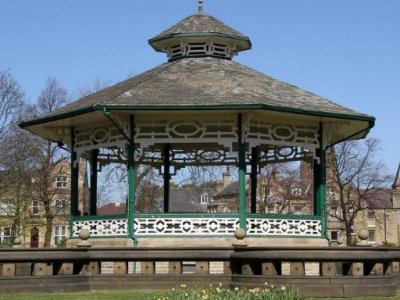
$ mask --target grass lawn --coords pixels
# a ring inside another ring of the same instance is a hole
[[[157,297],[161,297],[165,293],[162,291],[149,291],[125,290],[123,291],[101,291],[89,292],[67,293],[53,293],[41,294],[37,293],[33,294],[4,294],[0,295],[0,300],[73,300],[129,300],[133,299],[144,300],[157,299]],[[396,297],[373,297],[339,298],[307,298],[307,300],[337,300],[341,299],[352,300],[400,300],[400,293]]]
[[[90,292],[56,293],[50,293],[18,294],[4,294],[0,295],[0,300],[73,300],[129,300],[133,299],[144,300],[157,299],[157,296],[162,296],[164,292],[160,291],[151,291],[125,290],[123,291],[100,291]]]

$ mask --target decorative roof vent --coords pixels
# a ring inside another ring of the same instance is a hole
[[[221,58],[230,59],[240,51],[248,50],[252,47],[249,38],[213,17],[206,14],[201,11],[186,18],[177,24],[166,30],[155,37],[149,40],[149,44],[157,51],[164,52],[168,54],[169,61],[184,57],[196,57],[211,56]]]
[[[168,57],[170,61],[183,57],[188,57],[211,56],[224,58],[231,59],[233,55],[238,53],[233,48],[226,45],[216,44],[211,41],[206,42],[202,42],[192,43],[183,41],[178,45],[167,48],[168,53]]]

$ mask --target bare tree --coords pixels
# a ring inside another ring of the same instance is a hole
[[[268,164],[263,168],[258,181],[259,182],[257,190],[257,211],[263,213],[272,211],[278,214],[287,213],[291,213],[290,208],[290,203],[292,196],[291,189],[299,178],[299,171],[297,167],[294,167],[290,164],[276,163],[278,164]]]
[[[11,75],[8,70],[4,71],[0,71],[0,165],[7,156],[7,144],[5,140],[10,133],[10,128],[16,120],[18,111],[23,103],[24,94],[16,80]]]
[[[0,194],[2,215],[1,226],[11,228],[11,234],[14,236],[20,233],[24,217],[24,208],[26,203],[29,181],[27,179],[26,172],[20,172],[25,169],[29,160],[29,151],[21,152],[21,148],[24,147],[27,135],[22,132],[16,124],[25,111],[24,99],[24,94],[16,80],[11,75],[8,70],[4,71],[0,71]]]
[[[46,228],[44,242],[44,247],[49,247],[51,242],[52,227],[54,219],[58,212],[55,205],[55,196],[62,194],[61,187],[56,184],[56,179],[67,172],[70,165],[60,163],[62,157],[60,151],[57,145],[48,140],[37,138],[37,142],[30,146],[35,153],[36,164],[35,169],[33,189],[33,199],[39,202],[43,209]],[[67,91],[61,86],[57,80],[53,78],[49,78],[45,87],[40,94],[38,100],[35,113],[39,116],[55,111],[67,103]]]
[[[12,133],[7,136],[7,141],[6,146],[8,150],[7,153],[7,159],[2,160],[5,174],[6,174],[5,183],[1,188],[5,195],[3,200],[7,201],[5,207],[9,210],[6,212],[8,217],[7,224],[11,230],[12,236],[13,238],[19,236],[24,233],[29,219],[27,212],[32,196],[32,168],[35,164],[33,151],[31,146],[36,142],[35,137],[28,132],[20,129],[19,129],[16,124],[10,127]]]
[[[354,243],[352,234],[355,219],[358,213],[370,207],[371,199],[380,199],[377,196],[379,192],[390,184],[390,177],[385,172],[385,167],[383,162],[377,160],[377,155],[380,151],[379,140],[371,138],[362,142],[350,141],[341,143],[333,147],[328,154],[327,180],[328,190],[328,205],[334,209],[328,209],[328,213],[332,218],[336,219],[343,224],[345,230],[347,246]]]
[[[76,91],[78,98],[80,98],[84,97],[108,87],[112,84],[112,81],[110,80],[103,80],[99,78],[96,78],[92,83],[79,86]]]

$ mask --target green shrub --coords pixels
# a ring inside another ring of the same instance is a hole
[[[258,287],[250,289],[244,289],[236,287],[235,289],[223,288],[221,283],[215,287],[211,286],[208,288],[201,288],[187,289],[185,285],[181,285],[181,287],[167,292],[161,297],[153,298],[157,300],[301,300],[305,298],[295,292],[291,291],[284,287],[275,287],[266,283],[265,287],[262,288]]]

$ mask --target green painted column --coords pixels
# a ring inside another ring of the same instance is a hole
[[[95,149],[91,151],[91,158],[90,167],[91,165],[90,174],[90,204],[89,211],[90,215],[96,215],[97,213],[97,182],[98,176],[97,171],[98,157],[99,149]]]
[[[71,131],[71,178],[70,193],[71,201],[70,207],[71,217],[80,215],[78,208],[79,186],[78,178],[79,176],[79,160],[75,151],[75,136],[74,129],[72,126]]]
[[[246,152],[243,133],[242,114],[238,114],[238,148],[239,170],[239,179],[238,177],[239,183],[239,208],[240,228],[246,230],[246,156]]]
[[[253,147],[252,149],[251,162],[251,172],[250,176],[251,184],[251,213],[256,213],[257,207],[257,185],[258,187],[257,178],[257,170],[259,158],[259,154],[258,147]]]
[[[163,153],[164,167],[163,181],[164,181],[163,187],[164,189],[164,213],[168,213],[169,211],[170,190],[170,181],[171,177],[170,172],[170,155],[171,145],[169,143],[165,144],[165,145]]]
[[[326,238],[326,153],[324,145],[323,136],[323,129],[322,124],[320,124],[319,137],[320,147],[317,151],[317,155],[319,159],[319,163],[314,162],[314,214],[321,217],[322,225],[322,236]]]
[[[133,116],[130,116],[129,122],[130,122],[129,130],[131,131],[129,135],[130,139],[128,143],[128,161],[127,165],[128,181],[128,196],[127,211],[128,231],[128,235],[132,238],[134,238],[134,226],[135,204],[136,176],[134,155],[135,151],[134,136],[134,121]]]

